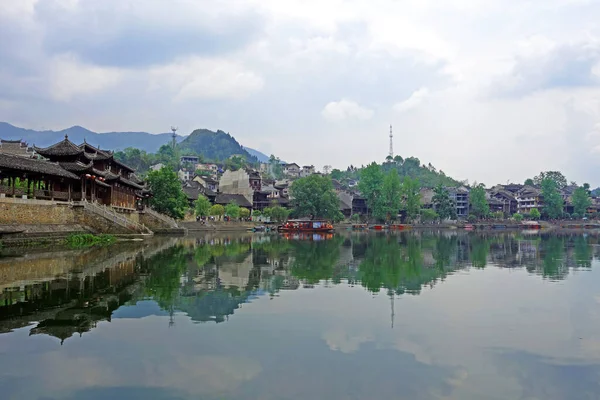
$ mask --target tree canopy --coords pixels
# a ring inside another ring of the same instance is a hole
[[[235,219],[239,218],[240,214],[240,207],[237,203],[234,202],[228,203],[225,208],[225,214],[229,217],[233,219]]]
[[[488,202],[487,202],[485,189],[483,185],[479,185],[475,184],[473,188],[471,189],[469,194],[471,206],[470,213],[474,215],[478,218],[482,218],[487,216],[490,211]]]
[[[435,209],[441,220],[450,219],[456,219],[456,207],[454,202],[450,196],[449,192],[446,188],[439,184],[434,190],[434,195],[432,199]]]
[[[583,217],[586,213],[591,204],[591,199],[588,190],[583,186],[577,188],[573,193],[572,197],[572,201],[574,210],[574,213],[578,216]]]
[[[339,209],[339,200],[335,191],[330,176],[311,175],[297,180],[292,183],[290,189],[290,193],[295,211],[299,216],[310,216],[314,218],[321,218],[330,219],[336,221],[341,220],[343,217]]]
[[[166,166],[157,171],[151,171],[148,175],[147,181],[149,186],[152,191],[153,195],[150,199],[150,204],[156,211],[164,213],[178,219],[183,218],[188,207],[188,203],[187,198],[183,191],[176,172]]]
[[[206,196],[200,194],[198,198],[195,202],[195,210],[196,216],[205,217],[209,215],[210,207],[211,209],[211,204],[209,200]]]
[[[561,189],[567,186],[567,180],[565,176],[559,171],[546,171],[541,173],[533,178],[533,182],[537,185],[542,185],[544,180],[551,180],[554,182],[557,189]]]
[[[403,208],[406,212],[406,217],[411,221],[415,219],[419,214],[421,202],[420,185],[419,180],[415,178],[413,179],[407,176],[405,176],[401,191],[403,198]]]
[[[401,192],[402,186],[398,174],[396,170],[391,170],[384,177],[382,186],[380,190],[380,194],[376,199],[373,214],[377,219],[387,221],[395,220],[400,210],[401,204]]]
[[[542,194],[544,201],[544,206],[543,211],[545,215],[549,218],[553,219],[560,218],[563,213],[563,205],[564,201],[559,191],[559,187],[555,177],[547,176],[541,181],[541,186]]]
[[[371,213],[374,213],[377,206],[377,200],[381,194],[383,184],[384,176],[380,166],[374,162],[370,164],[360,172],[360,180],[358,184],[358,188],[366,200],[368,206]]]

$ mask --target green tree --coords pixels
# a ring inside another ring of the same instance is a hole
[[[437,220],[439,217],[435,210],[431,209],[420,209],[421,217],[422,222],[428,222]]]
[[[225,206],[225,214],[232,219],[238,219],[240,214],[240,206],[236,203],[235,202],[231,202]]]
[[[250,215],[250,210],[246,208],[240,208],[240,212],[239,214],[240,218],[244,218],[244,219],[249,217]]]
[[[540,219],[541,218],[541,214],[539,210],[537,208],[532,208],[529,214],[529,217],[534,220]]]
[[[199,196],[195,203],[195,210],[196,216],[205,217],[209,215],[210,207],[211,209],[211,204],[208,198],[202,195],[199,195]]]
[[[282,179],[284,176],[283,168],[281,164],[281,160],[273,155],[271,155],[269,159],[269,168],[271,176],[275,179]]]
[[[412,221],[419,215],[421,198],[420,189],[420,184],[417,178],[412,179],[407,176],[404,180],[401,191],[403,196],[404,202],[404,207],[408,220]]]
[[[583,217],[587,212],[588,209],[591,205],[591,199],[588,191],[583,187],[578,187],[573,193],[572,197],[572,201],[575,213]]]
[[[329,176],[323,176],[315,174],[304,178],[301,178],[293,182],[290,188],[290,192],[295,212],[300,216],[311,216],[314,218],[324,218],[336,221],[343,219],[343,216],[339,210],[339,199],[333,187],[332,181]]]
[[[380,196],[377,199],[374,210],[375,217],[381,220],[389,221],[396,219],[401,206],[401,188],[402,190],[400,179],[396,170],[393,169],[387,173],[384,178]]]
[[[209,213],[212,216],[220,217],[224,215],[225,213],[225,208],[221,205],[218,204],[214,205],[210,208]]]
[[[521,222],[522,221],[524,217],[523,214],[516,213],[513,215],[513,219],[518,222]]]
[[[544,201],[544,206],[543,211],[549,218],[553,219],[560,218],[563,212],[563,199],[559,191],[559,187],[556,181],[553,177],[545,177],[541,182],[541,193],[543,197]]]
[[[187,198],[183,191],[176,173],[170,168],[166,166],[157,171],[152,171],[148,174],[147,181],[153,195],[150,199],[151,206],[157,211],[178,219],[183,218],[188,207],[188,203]]]
[[[544,180],[552,180],[555,184],[556,188],[561,189],[567,186],[567,180],[565,176],[561,172],[557,171],[546,171],[541,173],[532,179],[536,185],[542,185]]]
[[[273,220],[279,223],[281,223],[287,220],[290,211],[278,205],[276,205],[270,208],[270,215],[272,219]]]
[[[486,217],[489,213],[489,205],[486,198],[486,194],[484,186],[475,184],[471,190],[469,195],[471,206],[470,212],[478,218]]]
[[[160,147],[156,155],[156,161],[170,167],[172,169],[179,169],[179,160],[180,154],[178,150],[173,148],[171,144],[165,144]]]
[[[530,178],[529,178],[525,180],[524,185],[533,186],[535,185],[534,180]]]
[[[439,216],[441,220],[450,219],[456,219],[456,207],[454,201],[450,197],[448,190],[441,185],[438,185],[434,190],[434,195],[432,199],[435,209]]]
[[[497,211],[493,213],[494,220],[495,219],[499,220],[504,219],[504,213],[501,211]]]
[[[236,171],[246,166],[246,162],[245,159],[239,156],[234,155],[225,160],[225,168],[233,171]]]
[[[358,184],[358,189],[365,198],[370,212],[371,212],[375,209],[377,200],[381,193],[383,184],[384,176],[380,166],[374,162],[370,164],[360,172],[360,180]]]

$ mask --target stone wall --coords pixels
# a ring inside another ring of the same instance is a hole
[[[50,201],[12,198],[0,198],[0,225],[79,225],[86,228],[96,233],[104,233],[125,234],[132,233],[131,231],[113,223],[105,218],[86,211],[82,206],[72,206],[66,203],[58,203]]]
[[[138,222],[144,225],[154,232],[166,230],[173,228],[161,220],[155,217],[149,213],[139,212],[141,213],[135,213],[138,219],[137,223]]]
[[[75,224],[77,223],[75,214],[68,204],[62,204],[58,205],[54,202],[38,200],[27,200],[8,198],[3,198],[0,202],[0,224]]]

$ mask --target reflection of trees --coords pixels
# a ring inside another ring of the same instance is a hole
[[[488,254],[490,247],[490,239],[478,236],[472,236],[470,243],[471,244],[470,249],[470,257],[473,267],[478,268],[485,268],[487,261]]]
[[[591,268],[591,261],[593,257],[592,252],[592,247],[588,243],[585,237],[581,236],[577,236],[574,241],[574,251],[576,266],[584,268]]]
[[[425,249],[433,254],[437,253],[439,257],[439,264],[427,266],[424,263],[422,243],[417,235],[402,235],[399,243],[397,236],[372,236],[364,259],[359,266],[362,285],[372,292],[378,292],[382,288],[387,288],[389,292],[400,294],[406,293],[415,294],[420,293],[422,286],[426,284],[434,284],[438,279],[442,279],[455,268],[450,266],[444,268],[444,262],[450,259],[450,250],[446,245],[450,242],[445,241],[438,249],[430,248]]]
[[[334,268],[340,256],[340,248],[343,240],[339,235],[330,240],[316,241],[294,241],[290,243],[293,248],[294,259],[291,264],[291,273],[297,278],[302,279],[311,284],[317,283],[321,280],[328,280],[334,278]]]

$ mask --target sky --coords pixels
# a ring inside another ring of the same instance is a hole
[[[62,129],[77,124],[95,131],[130,131],[167,132],[173,124],[184,134],[200,128],[230,132],[240,143],[291,162],[339,168],[385,160],[389,146],[389,125],[393,125],[395,155],[416,157],[455,178],[487,183],[522,182],[544,170],[560,170],[572,181],[600,186],[600,53],[600,1],[588,0],[215,0],[0,0],[0,120],[31,129]]]

